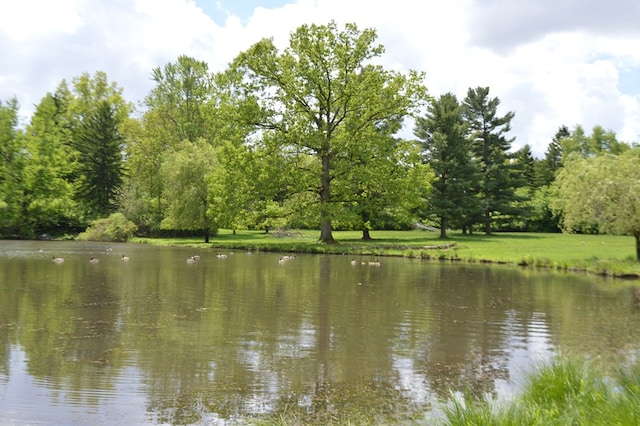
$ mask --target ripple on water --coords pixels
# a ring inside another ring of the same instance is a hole
[[[127,424],[131,423],[142,424],[148,421],[147,402],[140,379],[140,373],[135,369],[125,369],[115,377],[109,377],[105,374],[105,381],[88,386],[81,380],[74,384],[72,380],[67,380],[63,383],[54,382],[48,377],[39,377],[28,372],[29,363],[23,350],[13,345],[9,352],[9,364],[10,376],[0,376],[0,393],[2,401],[2,424],[39,424],[44,425],[77,424],[110,425],[117,423],[120,418]],[[4,390],[11,389],[10,393]]]

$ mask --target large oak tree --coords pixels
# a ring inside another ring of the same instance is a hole
[[[350,154],[361,155],[360,144],[376,143],[381,138],[366,138],[361,135],[397,128],[397,124],[417,107],[425,92],[422,82],[423,75],[412,71],[407,75],[385,69],[373,63],[384,51],[383,46],[376,43],[376,33],[373,29],[359,30],[355,24],[347,24],[341,31],[333,21],[326,25],[303,25],[291,34],[289,47],[280,53],[271,39],[263,39],[238,56],[232,64],[232,70],[243,76],[243,89],[246,96],[255,99],[260,107],[260,113],[247,117],[259,130],[271,132],[290,159],[299,156],[312,157],[317,165],[299,171],[313,174],[315,184],[307,190],[317,199],[319,215],[320,241],[333,243],[332,220],[339,214],[340,204],[333,197],[333,188],[350,167]]]

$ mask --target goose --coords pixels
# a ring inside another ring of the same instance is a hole
[[[130,259],[129,257],[124,254],[122,254],[121,260],[127,262],[125,261],[129,261]]]
[[[351,265],[355,266],[359,264],[359,263],[357,260],[353,260],[349,263],[351,263]]]
[[[52,258],[52,262],[55,263],[62,263],[64,262],[64,258],[58,257],[53,256]]]
[[[371,266],[379,266],[381,265],[380,261],[376,260],[374,261],[370,261],[369,264]]]
[[[107,247],[106,250],[106,252],[110,252],[109,253],[113,251],[112,247]]]
[[[281,257],[279,260],[279,264],[283,264],[289,259],[284,258],[286,257]]]
[[[95,264],[99,263],[99,259],[93,257],[92,256],[89,260],[90,263]]]
[[[196,260],[196,261],[200,259],[200,256],[198,255],[194,255],[196,254],[192,255],[192,259]]]
[[[192,264],[196,262],[196,261],[193,257],[189,257],[188,259],[187,257],[186,263],[188,264]]]
[[[226,259],[227,257],[227,255],[220,253],[218,253],[217,256],[219,259]]]

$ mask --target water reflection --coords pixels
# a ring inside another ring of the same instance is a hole
[[[578,353],[616,365],[638,352],[639,329],[631,326],[640,314],[625,284],[593,277],[527,271],[515,268],[441,264],[403,259],[384,259],[379,268],[342,256],[299,256],[288,262],[279,262],[280,255],[240,252],[217,258],[215,251],[114,244],[112,252],[100,243],[54,242],[1,242],[0,249],[0,400],[6,420],[16,423],[158,424],[220,423],[292,414],[298,422],[321,423],[342,418],[368,423],[416,421],[455,389],[499,396],[513,393],[532,364],[559,351]],[[65,264],[53,264],[51,256],[65,257]],[[194,263],[185,262],[194,253],[201,257]],[[98,265],[88,262],[91,255],[100,259]],[[124,252],[132,259],[127,263],[120,259]]]

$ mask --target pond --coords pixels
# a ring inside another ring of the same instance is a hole
[[[280,260],[284,254],[224,251],[220,257],[216,250],[82,242],[0,241],[0,415],[3,424],[230,424],[257,420],[277,421],[285,414],[299,423],[338,421],[394,423],[425,421],[455,390],[503,397],[517,392],[525,374],[535,365],[558,353],[575,354],[614,366],[636,359],[640,346],[640,310],[635,306],[630,283],[577,274],[564,274],[505,266],[453,264],[397,258],[374,258],[331,255],[296,255],[294,259]],[[52,257],[64,257],[64,263],[53,263]],[[200,255],[197,261],[187,262],[192,255]]]

